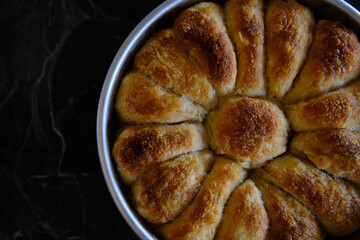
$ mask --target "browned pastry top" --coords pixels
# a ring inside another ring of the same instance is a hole
[[[139,212],[144,217],[149,221],[153,223],[160,224],[168,222],[176,217],[190,202],[197,192],[204,177],[212,165],[214,155],[209,151],[201,151],[180,156],[173,160],[162,163],[159,167],[151,169],[132,185],[132,191],[134,195],[134,199]]]
[[[248,179],[234,190],[234,191],[225,205],[223,219],[217,231],[215,239],[244,239],[242,240],[251,239],[266,239],[269,222],[268,215],[265,209],[261,195],[261,193],[252,180]]]
[[[274,117],[270,109],[265,104],[249,98],[245,98],[235,102],[228,102],[224,110],[220,114],[222,122],[217,124],[217,130],[219,133],[219,137],[218,142],[222,145],[229,144],[229,149],[236,154],[251,154],[255,153],[262,142],[270,139],[273,134],[277,132],[277,120],[275,115]]]
[[[208,118],[209,132],[211,132],[212,138],[210,141],[212,147],[220,154],[226,154],[232,158],[239,160],[244,163],[244,167],[255,167],[263,163],[266,159],[270,159],[284,152],[286,148],[287,134],[288,128],[286,119],[279,108],[273,103],[265,100],[255,99],[244,97],[230,99],[220,106],[220,109],[211,113]],[[251,163],[248,162],[251,158]]]
[[[320,240],[324,238],[324,233],[321,227],[319,226],[315,217],[305,206],[295,199],[289,194],[283,191],[278,187],[267,181],[262,178],[262,171],[256,170],[249,176],[254,181],[261,192],[270,220],[270,225],[268,234],[266,239],[270,240],[287,239],[297,239],[301,240],[316,239]]]
[[[247,96],[263,96],[266,92],[264,73],[265,68],[264,41],[264,22],[263,17],[264,13],[264,4],[262,0],[230,0],[225,4],[226,24],[230,38],[233,41],[237,57],[237,79],[235,93]]]
[[[186,131],[180,132],[167,133],[161,136],[156,129],[147,127],[138,127],[142,129],[137,134],[126,139],[125,145],[119,152],[120,159],[124,159],[124,163],[129,170],[135,172],[140,170],[144,165],[148,165],[153,159],[157,159],[169,146],[177,147],[179,145],[185,146],[189,141],[190,137],[190,133]]]
[[[148,40],[136,55],[134,62],[134,66],[164,87],[174,90],[177,94],[186,96],[187,98],[208,108],[212,107],[215,103],[216,97],[214,89],[203,72],[202,73],[189,57],[182,43],[175,35],[174,30],[169,28],[170,29],[164,29],[154,34],[154,36]]]
[[[344,128],[352,130],[360,130],[360,118],[359,114],[360,110],[360,97],[359,93],[360,87],[360,82],[355,82],[355,83],[345,88],[325,94],[315,98],[309,99],[308,101],[287,105],[287,112],[292,128],[296,131],[301,131],[316,130],[334,128]]]
[[[328,153],[333,152],[333,154],[336,154],[349,157],[354,156],[354,157],[358,154],[360,154],[360,147],[359,142],[360,138],[359,134],[348,131],[344,129],[330,129],[321,131],[313,132],[309,132],[308,134],[313,137],[312,140],[318,144],[310,146],[312,149],[315,155],[320,155],[324,153],[325,149]]]
[[[299,76],[292,89],[287,94],[286,99],[289,101],[293,101],[316,96],[324,92],[335,89],[356,78],[360,70],[360,45],[356,34],[342,25],[338,23],[325,20],[320,20],[317,24],[314,36],[314,40],[309,55]]]
[[[291,152],[297,155],[306,157],[310,160],[319,168],[324,170],[337,177],[345,178],[360,185],[360,134],[344,129],[327,129],[319,131],[302,133],[295,135],[291,142],[290,149]]]
[[[120,117],[126,122],[145,123],[172,123],[181,122],[187,120],[195,120],[197,121],[202,120],[206,112],[203,108],[195,104],[189,100],[178,96],[173,93],[166,90],[141,73],[137,72],[132,72],[125,76],[119,89],[115,104],[115,106]]]
[[[190,54],[201,68],[208,74],[210,81],[219,92],[221,94],[227,94],[234,88],[236,73],[236,60],[232,45],[225,28],[223,20],[223,11],[221,7],[213,3],[205,2],[196,5],[180,13],[178,17],[175,19],[174,28],[176,32],[184,42],[184,46],[188,49]]]
[[[216,229],[221,219],[223,208],[229,196],[238,184],[243,181],[245,174],[245,170],[232,161],[222,157],[217,158],[209,175],[205,179],[197,195],[188,207],[178,218],[171,222],[160,227],[161,235],[168,239],[211,239],[215,236]]]
[[[323,124],[331,127],[333,122],[341,122],[346,120],[352,114],[350,114],[353,108],[353,104],[355,99],[352,95],[344,93],[340,93],[335,95],[329,96],[309,102],[304,108],[303,113],[305,117],[316,124]]]
[[[360,49],[358,48],[360,47],[356,36],[352,31],[337,23],[325,20],[321,20],[318,24],[316,37],[318,38],[311,52],[309,57],[314,59],[312,64],[321,64],[313,67],[318,67],[320,71],[325,75],[325,79],[333,77],[343,77],[343,74],[352,71],[359,71],[353,68],[359,67],[357,63],[359,58],[358,54]]]
[[[282,0],[272,0],[267,3],[265,14],[266,34],[267,64],[266,70],[268,81],[268,91],[270,96],[282,97],[289,90],[305,59],[313,37],[313,29],[315,25],[315,21],[311,11],[307,8],[295,1],[291,0],[284,1]]]
[[[112,153],[118,166],[121,175],[126,183],[131,183],[141,174],[145,171],[164,161],[176,156],[190,151],[194,151],[204,149],[207,145],[207,141],[205,138],[205,129],[200,125],[183,123],[185,124],[173,125],[159,125],[133,126],[126,129],[120,134],[113,148]]]
[[[274,160],[264,166],[264,170],[263,177],[272,182],[298,199],[314,213],[319,219],[326,230],[335,235],[341,236],[349,234],[360,228],[360,191],[349,184],[338,181],[326,174],[309,163],[301,160],[291,155],[285,155]]]

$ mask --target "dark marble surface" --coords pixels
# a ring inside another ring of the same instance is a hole
[[[142,18],[163,1],[157,0],[105,1],[95,0],[6,0],[0,2],[0,114],[1,118],[0,159],[0,239],[127,239],[137,239],[119,213],[110,196],[104,181],[98,158],[96,140],[96,119],[98,99],[105,76],[113,58],[125,38]]]
[[[98,158],[96,140],[96,117],[98,100],[103,82],[113,57],[126,37],[141,19],[163,1],[159,0],[134,0],[128,1],[102,0],[0,0],[0,105],[1,129],[0,148],[0,239],[66,239],[70,240],[87,239],[137,239],[116,208],[105,185]],[[353,0],[352,3],[360,7],[358,0]]]

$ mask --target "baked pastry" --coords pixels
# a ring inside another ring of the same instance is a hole
[[[134,67],[155,81],[163,87],[172,90],[179,95],[183,95],[207,109],[211,109],[216,102],[216,95],[212,86],[203,72],[199,70],[188,55],[181,42],[175,35],[174,29],[164,29],[155,34],[152,38],[149,39],[136,55],[134,62]]]
[[[324,239],[324,233],[317,221],[315,217],[305,206],[295,199],[289,194],[283,191],[278,187],[262,178],[262,171],[256,170],[249,176],[256,184],[262,194],[262,196],[270,221],[271,226],[267,236],[267,240],[290,239],[302,239],[306,240],[311,239]]]
[[[180,39],[183,43],[189,54],[200,67],[207,75],[209,80],[220,95],[225,95],[231,93],[235,85],[236,71],[236,59],[232,44],[230,40],[225,26],[223,9],[219,5],[209,2],[203,2],[181,12],[174,22],[174,28]]]
[[[287,108],[287,113],[292,129],[296,131],[309,131],[333,128],[344,128],[355,131],[360,131],[360,82],[358,81],[348,87],[332,92],[316,98],[311,99],[307,101],[288,105]]]
[[[264,4],[262,0],[230,0],[225,3],[226,24],[229,35],[234,44],[237,58],[237,74],[235,92],[236,94],[248,96],[264,96],[266,93],[266,89],[264,73],[265,69],[264,36]]]
[[[256,170],[261,172],[262,177],[278,186],[285,191],[289,193],[300,201],[306,206],[315,214],[325,229],[333,235],[338,236],[349,234],[360,228],[360,190],[354,187],[349,184],[338,181],[326,174],[309,163],[301,160],[291,155],[284,155],[268,163],[262,169]]]
[[[144,75],[138,72],[132,72],[124,77],[116,98],[115,105],[118,114],[123,121],[139,123],[174,123],[191,120],[202,121],[206,113],[205,109],[189,100],[179,96],[162,88]]]
[[[196,152],[183,155],[180,156],[171,161],[164,162],[158,168],[153,168],[140,177],[132,186],[132,191],[136,208],[141,216],[151,223],[160,224],[168,222],[176,217],[180,213],[181,213],[194,197],[206,174],[212,165],[214,159],[214,155],[210,151],[206,150],[204,151]]]
[[[285,117],[277,105],[269,101],[258,99],[254,99],[246,97],[228,98],[224,103],[220,105],[219,109],[210,113],[207,122],[207,126],[211,148],[218,154],[225,154],[229,157],[236,160],[240,165],[246,168],[252,168],[262,166],[264,162],[273,158],[281,154],[286,151],[287,138],[288,134],[288,124]]]
[[[186,210],[176,219],[172,222],[164,225],[160,227],[159,231],[162,236],[167,239],[211,239],[215,236],[216,229],[221,219],[223,208],[229,196],[238,184],[243,181],[246,173],[244,169],[231,160],[221,157],[216,159],[213,167],[210,173],[204,181],[198,194]]]
[[[222,220],[216,234],[215,240],[228,239],[257,240],[266,239],[269,222],[268,215],[265,209],[263,201],[261,197],[261,193],[257,188],[252,180],[248,179],[234,190],[226,204]]]
[[[290,151],[295,155],[305,157],[314,163],[317,168],[324,170],[335,177],[344,178],[360,185],[360,134],[343,129],[330,129],[328,130],[324,130],[313,132],[300,133],[294,136],[291,142]]]
[[[203,126],[199,124],[193,124],[184,123],[176,125],[158,125],[136,126],[132,126],[123,130],[117,139],[112,150],[112,154],[117,164],[119,172],[123,180],[126,184],[130,184],[133,182],[142,174],[147,170],[159,164],[176,156],[189,152],[202,150],[206,148],[207,146],[206,132]]]
[[[321,239],[328,233],[334,236],[346,236],[360,229],[359,133],[352,131],[360,131],[360,77],[360,44],[354,31],[338,22],[315,19],[313,13],[306,7],[292,0],[267,0],[265,10],[263,0],[227,0],[223,6],[209,2],[202,2],[180,12],[171,25],[157,31],[149,38],[135,55],[133,66],[123,78],[117,92],[115,107],[121,122],[112,152],[120,176],[137,212],[160,239]]]
[[[360,44],[357,36],[353,31],[336,22],[325,20],[320,20],[316,26],[313,43],[307,59],[300,73],[299,78],[295,81],[294,85],[286,95],[286,100],[292,102],[300,99],[304,99],[317,96],[322,93],[339,87],[354,79],[358,76],[360,69]]]
[[[312,41],[312,37],[315,21],[311,11],[307,8],[293,0],[272,0],[267,3],[265,15],[266,31],[266,40],[267,63],[266,72],[268,79],[268,86],[269,96],[272,96],[282,98],[291,86],[303,63],[307,54],[309,48]]]

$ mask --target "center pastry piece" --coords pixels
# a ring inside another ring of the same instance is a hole
[[[357,232],[360,227],[360,125],[360,45],[357,35],[342,23],[323,19],[316,19],[310,9],[292,0],[229,0],[222,6],[209,2],[201,2],[179,13],[171,26],[154,32],[135,55],[133,65],[122,79],[116,95],[115,106],[120,121],[112,152],[126,195],[155,237],[162,239],[324,239],[326,235],[343,236]]]
[[[230,98],[220,105],[219,109],[209,113],[207,125],[210,138],[210,145],[216,154],[225,154],[230,158],[236,160],[238,164],[246,168],[252,168],[261,166],[266,161],[272,159],[286,151],[287,139],[289,127],[285,116],[276,104],[266,100],[258,99],[254,99],[246,97]]]

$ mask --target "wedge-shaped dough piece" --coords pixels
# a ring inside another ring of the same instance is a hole
[[[289,194],[281,190],[280,188],[261,178],[262,171],[256,170],[251,176],[251,177],[262,194],[262,198],[264,202],[270,221],[270,225],[267,240],[276,240],[280,239],[285,240],[293,240],[324,239],[324,233],[314,216],[305,206],[295,199]]]
[[[294,82],[294,86],[286,95],[285,100],[291,102],[298,100],[316,96],[322,93],[336,88],[356,78],[360,70],[360,44],[356,35],[353,31],[337,23],[326,20],[320,20],[316,27],[313,43],[308,57],[304,64],[298,79]]]
[[[206,124],[210,138],[210,144],[213,150],[218,154],[224,154],[231,158],[236,160],[240,165],[246,168],[252,168],[261,166],[267,161],[281,154],[286,151],[288,132],[289,127],[286,118],[278,106],[272,102],[260,99],[254,99],[246,97],[235,97],[228,99],[220,105],[219,109],[210,113]]]
[[[194,5],[190,8],[185,10],[178,15],[174,22],[174,28],[177,34],[184,44],[190,55],[207,75],[209,80],[220,95],[229,94],[234,88],[236,76],[236,59],[232,44],[227,34],[224,22],[223,9],[217,4],[209,2],[205,2]]]
[[[310,131],[331,128],[345,128],[351,130],[360,130],[360,81],[357,82],[344,89],[338,90],[304,102],[288,105],[287,110],[288,118],[293,130],[298,131]]]
[[[266,94],[266,90],[264,73],[265,69],[264,40],[264,4],[262,0],[228,0],[225,5],[225,16],[227,29],[230,37],[235,46],[237,61],[237,74],[235,90],[236,94],[248,96],[262,96]]]
[[[184,96],[208,109],[214,107],[216,100],[216,95],[215,91],[210,83],[207,79],[206,75],[200,71],[198,67],[190,60],[184,48],[172,29],[165,29],[158,32],[151,38],[145,44],[136,55],[133,65],[143,73],[151,78],[164,87],[172,90],[176,93]]]
[[[330,233],[336,236],[345,236],[359,229],[360,227],[360,190],[353,187],[352,185],[335,180],[329,175],[316,168],[308,162],[303,161],[291,155],[285,155],[270,162],[264,166],[262,174],[263,178],[272,182],[302,202],[318,218],[325,229]]]
[[[215,160],[215,163],[209,175],[205,178],[201,187],[198,193],[192,202],[178,218],[171,222],[160,227],[159,230],[160,234],[166,239],[176,240],[177,239],[212,239],[214,236],[222,216],[223,208],[228,198],[237,185],[244,180],[246,173],[243,169],[233,161],[220,157]]]
[[[360,134],[343,129],[328,129],[330,130],[325,130],[314,132],[301,133],[294,136],[290,146],[290,151],[294,154],[300,156],[305,156],[315,164],[317,168],[322,169],[334,176],[337,177],[345,178],[360,185]]]
[[[252,180],[246,180],[244,183],[237,187],[231,195],[225,206],[222,220],[216,234],[215,240],[226,240],[230,239],[245,240],[257,240],[266,239],[269,222],[268,216],[261,198],[261,193],[257,188]]]
[[[112,154],[117,164],[119,172],[123,180],[126,184],[130,184],[136,180],[139,176],[147,170],[157,165],[162,162],[182,154],[189,152],[201,150],[208,146],[206,132],[205,128],[200,124],[193,124],[184,123],[176,125],[160,125],[138,126],[132,126],[121,132],[116,141],[112,150]]]
[[[150,170],[144,175],[139,178],[132,186],[132,191],[136,208],[140,215],[148,221],[156,224],[160,224],[168,222],[172,220],[180,213],[181,213],[193,198],[199,189],[201,182],[212,165],[214,159],[214,155],[210,151],[207,150],[203,151],[182,155],[173,160],[161,164],[161,165]]]
[[[191,101],[167,91],[162,88],[145,76],[137,72],[131,72],[123,78],[120,88],[117,94],[115,105],[118,114],[121,120],[128,122],[141,123],[174,123],[189,120],[202,121],[206,113],[205,109],[200,106],[196,105]]]
[[[302,5],[292,0],[271,0],[267,5],[265,16],[266,33],[267,67],[268,87],[269,95],[275,97],[282,98],[290,88],[294,80],[305,60],[307,53],[312,41],[313,30],[315,23],[315,21],[311,11]]]

